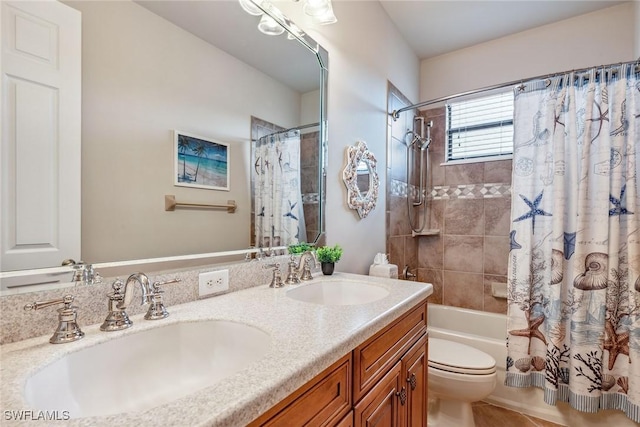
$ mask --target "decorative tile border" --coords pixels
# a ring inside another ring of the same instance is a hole
[[[302,200],[303,204],[318,204],[319,202],[319,193],[302,193]]]
[[[511,197],[511,184],[505,183],[488,183],[486,184],[472,184],[452,186],[434,186],[429,194],[429,198],[435,200],[464,199],[494,198]],[[390,196],[407,197],[408,185],[404,182],[392,179],[390,185]],[[418,189],[411,184],[411,192],[414,199],[417,195]]]
[[[511,185],[503,183],[489,183],[485,184],[473,184],[453,186],[435,186],[430,194],[430,198],[435,200],[460,199],[497,198],[504,197],[510,197],[511,193]]]

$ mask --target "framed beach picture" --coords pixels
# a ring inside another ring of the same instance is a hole
[[[174,130],[174,167],[175,185],[196,188],[229,191],[229,144],[176,130]]]

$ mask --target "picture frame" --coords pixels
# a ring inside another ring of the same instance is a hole
[[[229,144],[209,138],[196,135],[174,129],[173,143],[174,147],[174,185],[178,186],[214,190],[230,191],[230,155]]]

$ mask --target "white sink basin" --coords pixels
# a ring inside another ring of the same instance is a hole
[[[270,338],[267,333],[246,324],[215,320],[211,321],[176,323],[124,336],[66,355],[61,359],[46,366],[28,379],[25,386],[25,398],[30,405],[39,410],[69,411],[70,418],[107,415],[131,411],[143,411],[172,401],[215,383],[242,369],[265,354],[269,348]]]
[[[291,289],[285,294],[290,298],[305,302],[326,305],[356,305],[369,303],[383,298],[389,295],[389,291],[384,288],[370,284],[355,281],[339,280],[329,280],[303,285]]]

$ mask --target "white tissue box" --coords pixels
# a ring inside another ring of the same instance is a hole
[[[398,267],[393,264],[374,264],[370,266],[369,273],[370,276],[390,278],[397,279],[398,277]]]

